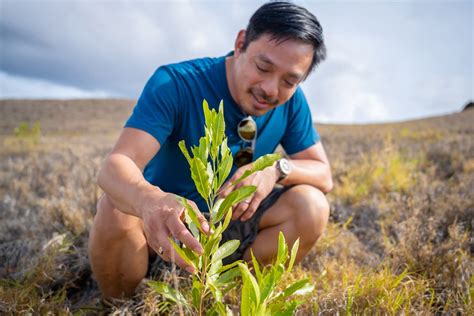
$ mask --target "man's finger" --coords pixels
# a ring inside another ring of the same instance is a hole
[[[239,203],[238,203],[235,207],[232,214],[232,219],[235,220],[239,219],[241,215],[245,212],[249,205],[250,204],[246,202],[248,201],[244,201]]]
[[[166,223],[167,227],[173,236],[183,243],[187,247],[197,253],[201,255],[203,253],[203,249],[198,240],[194,238],[190,232],[183,223],[177,216],[170,216]]]
[[[197,216],[199,222],[202,229],[205,233],[210,234],[210,227],[205,217],[200,211],[196,203],[192,201],[189,201],[190,205],[192,206],[195,211],[195,213]]]
[[[242,215],[241,220],[241,221],[245,221],[251,218],[255,213],[261,202],[260,198],[254,197],[251,202],[244,214]]]
[[[160,233],[158,236],[158,242],[163,251],[160,255],[159,249],[154,249],[163,260],[176,263],[180,267],[184,269],[190,273],[194,273],[196,269],[190,265],[182,258],[178,254],[171,244],[169,240],[169,235],[166,233]],[[162,230],[165,231],[166,229]]]

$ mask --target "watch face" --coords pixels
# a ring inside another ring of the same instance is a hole
[[[288,160],[286,159],[281,159],[280,162],[280,167],[283,174],[287,175],[291,172],[291,168]]]

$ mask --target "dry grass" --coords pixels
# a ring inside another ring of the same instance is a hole
[[[331,219],[326,233],[289,279],[310,278],[316,289],[300,309],[298,314],[473,314],[474,285],[473,266],[474,240],[472,236],[474,211],[474,110],[462,113],[436,118],[393,124],[356,126],[322,125],[319,129],[333,166],[336,189],[328,196],[331,203]],[[86,248],[87,238],[99,192],[94,182],[100,165],[116,138],[124,121],[132,109],[133,102],[116,100],[102,101],[87,100],[83,101],[0,101],[0,219],[0,313],[95,313],[101,311],[97,287],[91,275]],[[177,313],[178,309],[162,299],[144,285],[135,298],[124,302],[108,311],[114,314],[135,313]],[[14,129],[24,122],[31,124],[38,121],[42,128],[38,142],[14,134]],[[234,305],[239,303],[236,291],[228,298]],[[160,278],[170,281],[170,273],[163,273]]]

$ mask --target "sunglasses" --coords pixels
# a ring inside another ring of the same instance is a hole
[[[257,124],[250,115],[240,121],[237,128],[237,132],[239,136],[246,144],[251,143],[251,147],[243,147],[235,154],[234,158],[234,162],[237,167],[240,167],[249,163],[253,161],[253,154],[255,150],[255,146],[257,135]]]

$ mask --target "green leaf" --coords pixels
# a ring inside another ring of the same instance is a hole
[[[259,266],[259,264],[253,253],[252,249],[250,250],[252,262],[253,264],[253,268],[255,272],[257,279],[259,283],[260,284],[262,280],[262,275]]]
[[[185,208],[186,215],[191,219],[192,223],[194,226],[196,228],[203,233],[205,232],[201,229],[201,225],[199,221],[198,216],[195,209],[190,205],[187,199],[179,196],[176,196],[178,200]],[[189,226],[191,230],[191,226],[189,222],[187,222]],[[193,231],[193,236],[197,237],[194,233]]]
[[[242,263],[242,260],[238,260],[236,261],[231,263],[223,266],[220,270],[219,273],[222,273],[235,267],[238,266],[239,263]]]
[[[157,281],[150,281],[148,283],[151,288],[159,294],[163,296],[167,299],[173,301],[174,303],[181,304],[186,306],[189,304],[188,303],[183,295],[178,291],[166,283]]]
[[[188,257],[185,251],[178,246],[174,240],[170,237],[168,237],[168,239],[173,247],[181,258],[188,264],[196,268],[192,259]]]
[[[222,225],[222,231],[225,231],[229,225],[232,217],[232,211],[230,208],[227,212],[226,217],[225,215],[224,221]]]
[[[285,306],[284,308],[277,311],[276,311],[274,315],[277,316],[289,316],[293,315],[296,309],[302,302],[296,301],[290,301],[289,303],[285,304]]]
[[[212,262],[215,262],[222,259],[227,257],[234,253],[238,248],[240,244],[240,241],[236,240],[229,240],[220,246],[217,250],[213,255],[212,258]]]
[[[272,272],[274,281],[272,281],[276,284],[278,284],[282,276],[285,271],[285,267],[284,264],[274,264],[272,268]]]
[[[277,255],[277,259],[276,264],[285,264],[287,260],[288,252],[288,248],[283,234],[280,230],[279,234],[278,251]]]
[[[237,277],[241,275],[240,270],[237,266],[226,271],[219,276],[215,283],[217,287],[218,286],[221,286],[226,285],[231,282]]]
[[[194,281],[193,283],[193,290],[192,288],[191,293],[193,297],[193,305],[197,310],[199,307],[199,302],[201,298],[201,295],[198,288],[194,286]],[[197,284],[202,285],[198,282],[195,283],[199,283]]]
[[[205,125],[208,129],[211,126],[212,122],[212,118],[208,103],[206,99],[204,99],[203,102],[203,110],[205,118]]]
[[[299,238],[298,238],[293,245],[291,252],[289,263],[287,269],[288,274],[292,270],[296,257],[299,246]]]
[[[211,219],[213,223],[216,223],[215,219],[217,215],[219,209],[224,200],[223,198],[218,198],[214,204],[213,208],[210,215],[211,215]]]
[[[212,155],[213,157],[217,157],[218,150],[220,145],[222,144],[223,139],[225,135],[225,123],[224,116],[223,103],[221,100],[219,107],[219,112],[215,115],[214,119],[211,149]]]
[[[191,175],[194,182],[198,191],[206,202],[209,197],[209,178],[208,176],[206,167],[201,160],[197,159],[193,159],[191,165]]]
[[[253,302],[252,299],[252,290],[250,282],[248,280],[248,276],[243,268],[242,267],[241,269],[239,264],[239,268],[241,271],[242,278],[243,284],[241,289],[241,293],[240,312],[241,316],[251,316],[252,314],[252,306],[255,305],[255,294],[253,297]]]
[[[224,140],[221,145],[220,149],[221,153],[221,160],[218,169],[218,174],[217,189],[221,187],[227,178],[232,168],[233,160],[232,154],[227,144],[227,139],[224,139]],[[216,187],[215,190],[217,192]]]
[[[185,141],[183,140],[181,140],[178,144],[180,149],[188,162],[188,163],[191,167],[192,162],[192,158],[191,158],[187,149],[185,145]]]
[[[218,261],[213,261],[209,270],[208,273],[209,278],[217,280],[219,271],[222,267],[222,260],[216,260]]]
[[[193,146],[191,149],[194,156],[194,158],[196,158],[202,161],[204,165],[207,165],[208,159],[208,154],[207,150],[206,137],[201,137],[199,146]]]
[[[211,235],[207,242],[204,246],[204,255],[207,256],[211,256],[211,254],[215,253],[220,242],[222,237],[221,235]]]
[[[244,284],[244,288],[247,288],[246,293],[242,292],[242,302],[244,299],[244,295],[246,295],[250,296],[253,307],[253,309],[257,310],[259,306],[260,300],[260,289],[257,282],[255,278],[251,273],[248,268],[245,264],[239,263],[239,268],[240,268],[243,279]]]
[[[268,167],[273,165],[277,160],[281,158],[281,154],[277,153],[273,154],[269,154],[259,157],[254,163],[253,161],[252,168],[250,169],[245,171],[243,175],[232,183],[233,187],[234,186],[243,180],[247,177],[256,172],[264,169]]]
[[[283,292],[275,298],[275,301],[281,301],[292,295],[305,295],[311,293],[314,289],[314,285],[310,284],[308,279],[303,279],[292,284],[283,290]]]
[[[275,275],[274,270],[271,270],[271,272],[265,275],[260,283],[261,283],[261,303],[262,303],[270,297],[276,284],[275,283]]]
[[[245,186],[233,191],[226,197],[224,201],[221,205],[219,209],[218,213],[215,219],[214,219],[216,222],[221,220],[226,211],[234,205],[244,200],[253,194],[256,190],[256,186]]]

